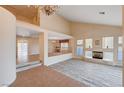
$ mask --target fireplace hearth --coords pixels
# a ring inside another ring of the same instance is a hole
[[[98,59],[103,59],[103,52],[95,51],[93,51],[93,58]]]

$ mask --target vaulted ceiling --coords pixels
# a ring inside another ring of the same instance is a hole
[[[122,24],[122,6],[120,5],[81,5],[77,6],[73,5],[70,5],[66,6],[60,6],[60,8],[58,12],[58,14],[62,16],[68,20],[75,22],[88,23],[103,24],[110,25],[121,26]]]
[[[57,14],[64,17],[66,19],[73,22],[89,23],[102,24],[110,25],[121,26],[122,24],[122,10],[120,5],[78,5],[80,6],[74,5],[63,5],[62,7],[61,5],[57,12],[56,14]],[[32,20],[37,14],[37,10],[36,9],[31,7],[29,8],[28,6],[24,5],[7,5],[3,6],[3,7],[9,10],[15,14],[16,15],[24,16],[25,17]],[[99,13],[101,12],[102,14]]]

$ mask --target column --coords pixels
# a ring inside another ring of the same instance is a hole
[[[46,32],[41,32],[39,36],[39,40],[40,52],[40,59],[43,63],[45,66],[47,64],[48,58],[48,33]]]

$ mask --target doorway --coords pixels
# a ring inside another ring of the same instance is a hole
[[[16,63],[17,67],[16,68],[18,69],[34,67],[34,65],[42,64],[40,62],[40,56],[39,49],[40,51],[39,47],[40,49],[39,44],[39,32],[28,29],[22,28],[17,28],[16,39]]]

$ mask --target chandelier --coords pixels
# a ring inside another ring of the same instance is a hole
[[[38,14],[42,13],[48,16],[55,14],[55,13],[59,7],[58,5],[30,5],[27,7],[33,7],[37,9]]]
[[[55,14],[57,10],[59,7],[58,5],[28,5],[28,8],[35,8],[37,13],[33,20],[34,23],[38,25],[40,24],[40,14],[46,14],[44,15],[49,16]]]

